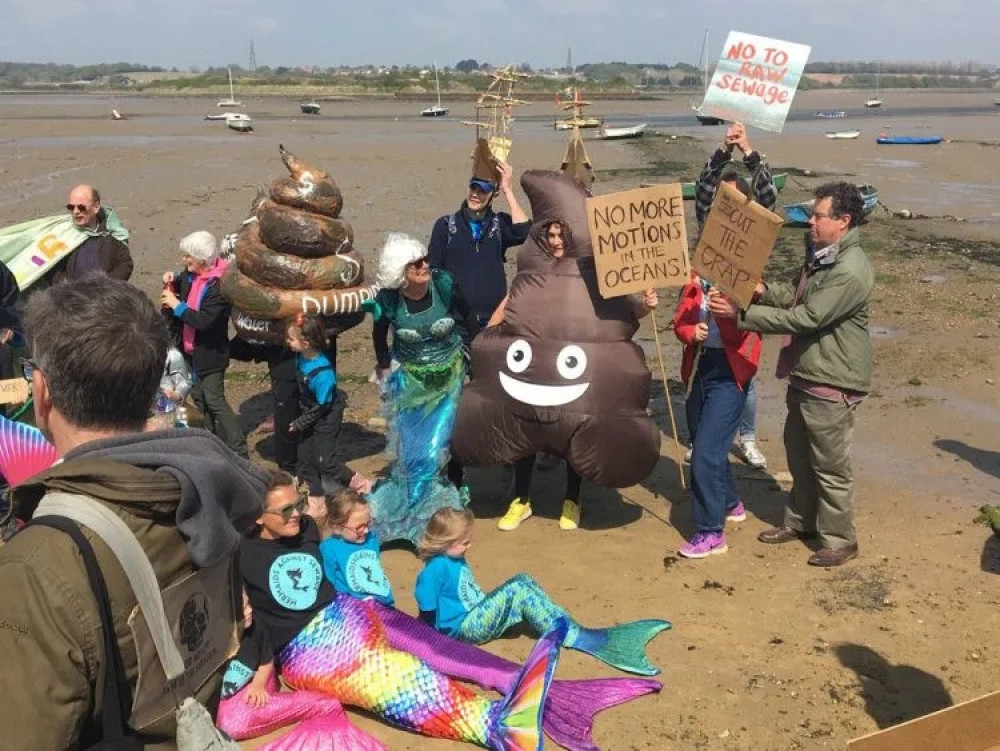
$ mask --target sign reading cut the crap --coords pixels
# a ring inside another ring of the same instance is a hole
[[[750,304],[757,283],[761,278],[783,222],[781,218],[755,202],[748,202],[746,197],[729,182],[721,182],[692,259],[692,267],[696,273],[746,308]]]
[[[772,132],[781,132],[810,51],[811,46],[731,31],[705,96],[702,109],[709,114],[726,120],[742,122]]]
[[[589,231],[594,253],[601,297],[609,298],[635,293],[646,289],[683,286],[689,278],[686,229],[684,217],[682,187],[680,183],[633,190],[589,198],[586,203]]]

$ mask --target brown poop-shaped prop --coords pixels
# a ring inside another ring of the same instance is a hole
[[[472,343],[471,381],[462,392],[451,449],[457,459],[472,466],[490,466],[508,463],[540,451],[563,457],[586,480],[605,487],[625,487],[641,481],[651,473],[659,457],[660,437],[658,428],[646,412],[652,378],[641,349],[631,340],[639,324],[629,298],[603,299],[599,294],[585,211],[586,189],[570,176],[548,171],[527,171],[520,181],[531,203],[534,224],[529,238],[520,250],[503,323],[482,332]],[[565,255],[557,260],[549,251],[544,237],[554,220],[563,224]]]
[[[301,311],[326,316],[328,330],[332,336],[360,322],[360,303],[377,293],[377,285],[364,282],[364,267],[360,256],[353,249],[353,228],[339,216],[344,201],[339,188],[328,173],[305,164],[280,145],[280,154],[290,176],[273,181],[254,201],[251,219],[237,235],[234,245],[235,263],[230,265],[221,281],[222,294],[233,304],[237,332],[244,338],[259,343],[283,343],[283,326],[271,322],[290,317]]]

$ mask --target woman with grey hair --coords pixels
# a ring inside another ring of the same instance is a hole
[[[225,396],[224,375],[229,363],[229,320],[230,306],[220,293],[220,278],[228,263],[219,257],[218,245],[213,235],[206,231],[197,231],[182,238],[179,245],[185,269],[179,272],[166,271],[163,276],[164,287],[160,304],[171,313],[168,322],[173,337],[191,368],[194,381],[191,396],[205,416],[206,426],[238,454],[248,458],[247,442],[236,417]]]
[[[425,245],[403,234],[390,234],[379,260],[378,279],[383,288],[370,306],[375,320],[373,339],[380,383],[385,389],[388,416],[388,451],[393,458],[389,477],[379,482],[368,496],[377,533],[383,542],[403,538],[415,543],[420,538],[432,513],[444,506],[460,508],[468,502],[468,490],[462,484],[461,466],[449,460],[449,447],[458,401],[467,367],[462,331],[466,329],[471,337],[478,333],[479,322],[449,272],[430,268]],[[391,352],[387,341],[390,328],[393,333]],[[390,369],[392,359],[399,367]],[[448,479],[442,476],[448,465]]]

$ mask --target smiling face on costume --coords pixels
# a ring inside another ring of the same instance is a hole
[[[548,407],[563,406],[579,399],[590,388],[590,382],[581,380],[586,373],[588,364],[587,354],[581,346],[574,344],[566,344],[557,351],[553,359],[551,347],[539,348],[541,357],[549,356],[552,361],[546,362],[541,360],[535,363],[530,379],[515,378],[529,369],[536,358],[535,348],[525,339],[519,337],[508,346],[506,356],[506,371],[499,371],[500,384],[508,396],[522,403],[538,407]],[[540,383],[539,380],[551,381],[551,384]]]

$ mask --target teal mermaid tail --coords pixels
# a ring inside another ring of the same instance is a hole
[[[340,595],[316,616],[281,653],[282,676],[292,688],[317,690],[346,704],[369,710],[395,725],[431,736],[464,741],[500,751],[524,751],[541,748],[541,713],[565,631],[565,625],[540,640],[507,697],[493,702],[432,669],[415,656],[389,647],[384,628],[370,602]]]
[[[640,675],[657,675],[661,670],[650,663],[645,653],[646,646],[650,640],[662,631],[671,628],[670,622],[657,619],[647,619],[622,624],[606,628],[592,629],[578,626],[565,646],[587,653],[620,670]]]

